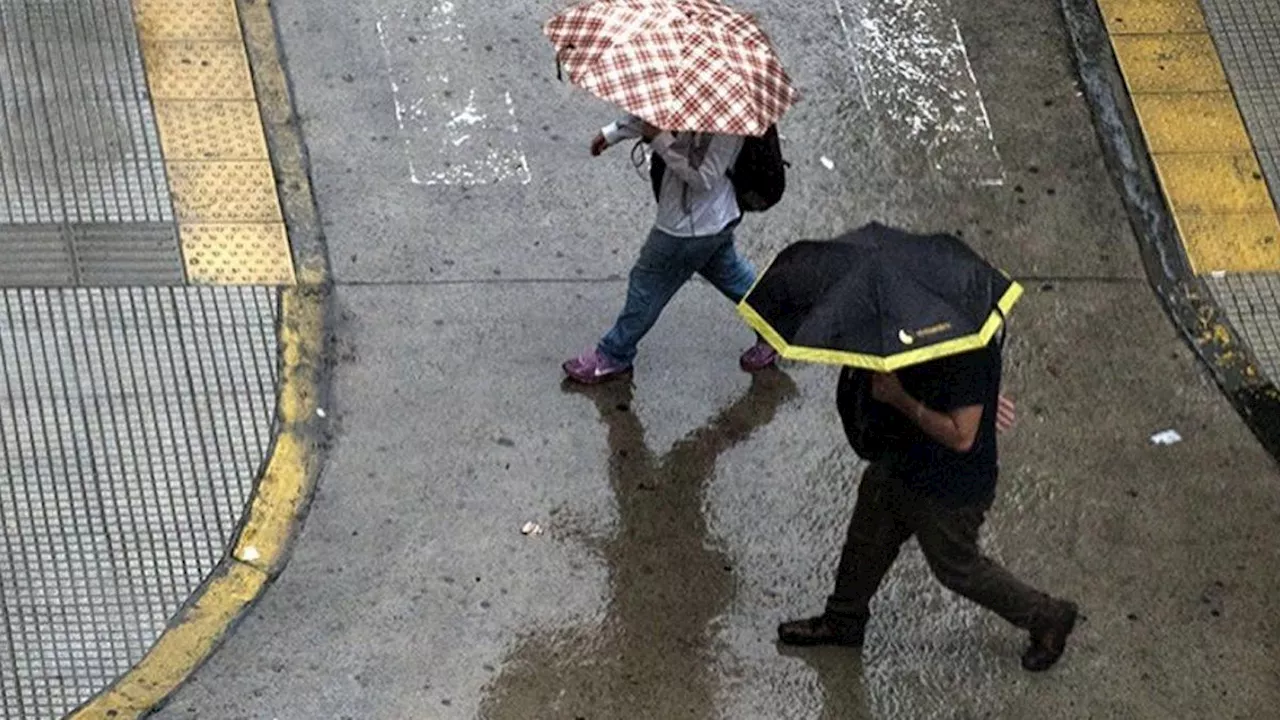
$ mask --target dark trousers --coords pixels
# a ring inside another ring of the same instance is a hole
[[[937,499],[906,487],[881,466],[873,464],[866,470],[860,484],[855,509],[837,571],[835,591],[828,600],[827,613],[855,622],[864,622],[869,615],[869,603],[905,541],[914,535],[933,574],[945,587],[994,612],[1019,628],[1032,629],[1048,621],[1057,601],[1022,582],[997,563],[981,553],[976,542],[990,502],[955,508]]]

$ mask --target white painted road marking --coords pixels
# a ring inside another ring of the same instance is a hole
[[[865,107],[882,113],[905,130],[908,138],[922,144],[931,165],[941,174],[962,179],[981,185],[1003,185],[1005,172],[958,22],[950,14],[944,0],[833,0],[861,87]]]
[[[477,53],[467,44],[466,25],[457,18],[457,6],[448,0],[438,0],[425,13],[403,9],[383,14],[376,26],[394,103],[396,119],[408,161],[410,182],[423,185],[480,185],[512,180],[525,184],[531,180],[511,94],[488,87],[470,87],[454,79],[475,74]]]
[[[840,0],[832,0],[846,41],[846,45],[850,52],[850,60],[857,78],[861,97],[864,108],[871,110],[870,101],[867,90],[867,82],[863,75],[863,64],[859,57],[858,44],[855,40],[854,32],[850,25]]]

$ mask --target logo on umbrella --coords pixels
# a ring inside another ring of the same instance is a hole
[[[952,327],[952,323],[948,322],[942,322],[919,329],[913,333],[909,333],[904,329],[899,330],[899,340],[905,345],[910,345],[914,343],[917,338],[925,338],[949,331]]]

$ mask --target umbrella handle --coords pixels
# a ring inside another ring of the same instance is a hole
[[[999,345],[999,349],[1003,352],[1004,347],[1007,334],[1007,316],[997,303],[992,309],[999,314],[1001,319],[1001,323],[997,333],[997,337]]]
[[[558,81],[563,82],[563,74],[562,69],[561,54],[570,50],[576,49],[576,45],[572,44],[568,44],[562,48],[557,49],[555,56],[557,75]]]

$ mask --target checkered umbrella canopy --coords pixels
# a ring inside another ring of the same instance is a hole
[[[557,58],[575,84],[664,130],[761,136],[798,98],[770,42],[753,18],[713,0],[594,0],[571,7],[551,19],[543,29],[555,45]]]

